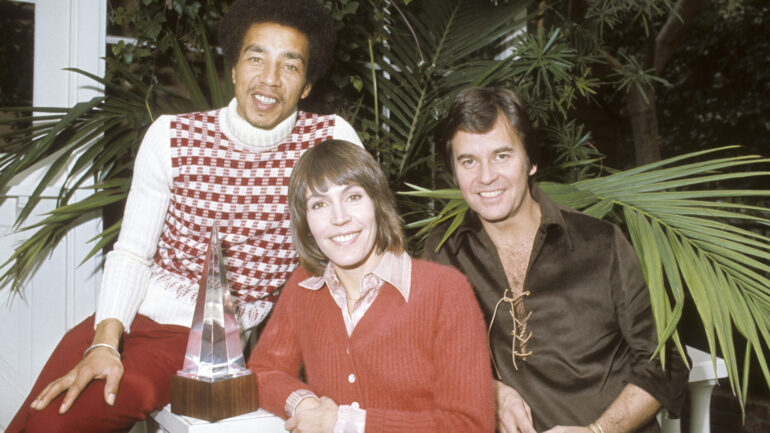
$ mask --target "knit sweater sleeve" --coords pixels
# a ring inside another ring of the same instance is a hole
[[[482,315],[467,279],[454,269],[433,265],[420,275],[413,276],[413,284],[426,284],[435,295],[428,298],[435,302],[424,306],[434,322],[425,327],[433,332],[432,347],[435,372],[432,393],[436,403],[432,410],[422,411],[402,411],[373,408],[366,408],[366,433],[413,433],[435,432],[474,433],[493,432],[495,428],[495,408],[492,377],[483,319]]]
[[[141,144],[136,158],[131,186],[128,196],[119,236],[114,248],[107,256],[96,310],[95,325],[107,318],[116,318],[122,322],[127,333],[145,295],[150,275],[150,269],[163,226],[171,194],[172,173],[170,155],[170,116],[161,116],[150,126]]]
[[[296,325],[292,315],[297,313],[297,292],[302,289],[297,285],[299,274],[307,275],[297,270],[287,282],[276,304],[273,312],[247,364],[249,368],[257,374],[258,382],[258,400],[261,407],[274,414],[286,418],[285,407],[287,400],[292,393],[300,389],[307,389],[308,385],[299,380],[301,353]]]
[[[335,125],[333,133],[333,138],[339,140],[343,140],[348,141],[362,147],[364,147],[354,128],[345,120],[339,116],[335,115]]]

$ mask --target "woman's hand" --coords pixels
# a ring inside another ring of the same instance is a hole
[[[333,400],[327,397],[322,397],[318,400],[309,398],[302,401],[297,407],[293,416],[286,421],[284,428],[293,433],[332,433],[337,420],[338,406]]]

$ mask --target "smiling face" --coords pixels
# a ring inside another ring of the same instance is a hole
[[[312,85],[306,81],[306,75],[309,50],[307,37],[296,29],[273,23],[259,23],[251,26],[244,38],[238,61],[232,69],[232,75],[238,107],[238,114],[252,125],[262,129],[272,129],[295,111],[299,100],[308,96]]]
[[[377,224],[374,202],[362,187],[355,185],[345,185],[327,184],[327,191],[307,191],[307,222],[311,233],[320,250],[328,259],[338,272],[367,272],[373,269],[380,257],[375,251]]]
[[[528,177],[536,172],[536,166],[530,166],[523,144],[507,123],[504,116],[500,114],[492,129],[484,133],[470,133],[461,130],[455,133],[451,141],[457,183],[467,203],[485,223],[507,223],[517,216],[537,205],[530,193],[528,185]]]

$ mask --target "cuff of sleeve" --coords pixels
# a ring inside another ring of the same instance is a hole
[[[348,405],[339,405],[337,420],[334,427],[333,433],[364,433],[365,429],[366,411],[362,409]]]
[[[141,261],[133,258],[128,254],[114,250],[107,255],[96,310],[95,325],[107,318],[116,318],[122,322],[126,332],[130,332],[130,327],[145,293],[149,277],[149,266]]]
[[[663,408],[667,409],[671,418],[679,418],[682,412],[688,389],[689,370],[675,349],[669,351],[668,362],[665,370],[663,370],[657,357],[641,366],[633,367],[625,382],[633,384],[645,391],[658,401]]]
[[[294,412],[297,406],[300,402],[306,398],[312,397],[318,399],[317,395],[311,391],[307,389],[300,389],[291,393],[287,399],[285,405],[285,411],[288,417],[294,416]]]

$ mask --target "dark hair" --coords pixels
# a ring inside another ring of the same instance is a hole
[[[492,87],[472,87],[462,91],[455,97],[447,114],[438,129],[437,140],[439,144],[443,142],[445,150],[445,162],[454,177],[455,171],[452,143],[452,139],[458,131],[462,131],[479,134],[489,132],[494,126],[500,114],[505,115],[509,124],[522,143],[526,152],[529,163],[535,165],[539,163],[540,157],[540,143],[527,111],[516,94],[509,89]]]
[[[225,60],[231,68],[237,63],[246,33],[254,24],[271,22],[296,29],[306,35],[309,43],[309,54],[307,76],[308,82],[313,83],[325,74],[331,62],[336,41],[336,33],[331,16],[320,0],[235,0],[228,8],[219,26],[218,36]]]
[[[302,265],[311,275],[322,275],[329,259],[324,255],[310,232],[307,220],[307,191],[325,192],[330,185],[357,185],[364,189],[374,204],[377,227],[375,245],[377,253],[387,251],[398,254],[404,251],[405,240],[402,228],[402,222],[397,210],[396,203],[385,175],[376,160],[363,148],[344,140],[326,140],[311,148],[302,155],[293,169],[290,179],[288,194],[292,237]]]

